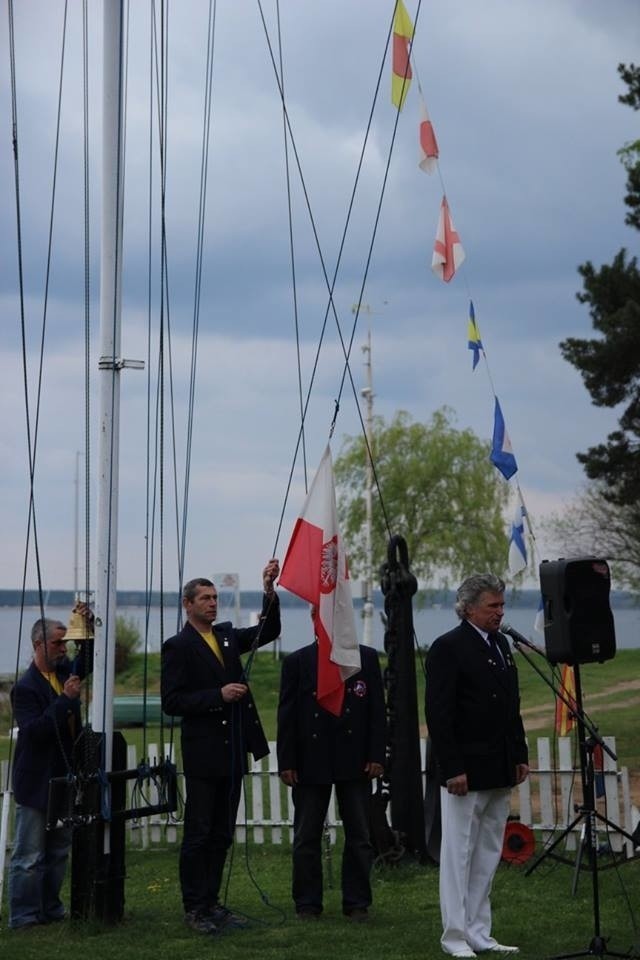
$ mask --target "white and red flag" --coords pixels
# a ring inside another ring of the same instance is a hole
[[[420,102],[421,116],[419,128],[419,145],[420,149],[419,168],[430,175],[436,168],[439,155],[439,151],[434,129],[428,114],[424,98],[420,95]]]
[[[458,267],[463,263],[465,256],[458,234],[454,227],[451,217],[446,196],[443,196],[431,265],[433,272],[445,282],[449,282],[453,277]]]
[[[317,700],[322,707],[336,715],[340,715],[344,698],[344,681],[361,669],[360,654],[346,556],[338,527],[333,469],[330,449],[327,445],[301,513],[296,522],[279,577],[279,584],[313,605],[313,619],[318,648]]]

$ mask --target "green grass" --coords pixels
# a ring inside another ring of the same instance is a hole
[[[443,956],[439,948],[440,924],[437,868],[413,863],[375,870],[373,879],[374,901],[369,925],[351,925],[340,914],[339,853],[332,854],[333,888],[325,890],[325,913],[318,924],[302,924],[294,918],[290,894],[290,848],[249,845],[246,849],[236,846],[228,902],[253,920],[252,928],[211,939],[191,932],[183,925],[177,880],[177,850],[128,851],[124,920],[105,929],[91,922],[75,922],[21,932],[0,929],[0,956],[5,960],[68,960],[70,954],[101,960],[176,960],[203,960],[216,954],[228,960],[299,960],[325,960],[329,958],[356,960],[434,960]],[[572,895],[573,869],[547,859],[527,878],[522,867],[500,865],[494,884],[494,932],[502,942],[519,944],[522,960],[537,960],[567,952],[586,951],[594,935],[592,880],[588,872],[581,872],[576,895]],[[608,949],[622,953],[638,942],[631,907],[640,903],[640,874],[637,861],[620,865],[617,870],[598,870],[601,934],[610,939]]]
[[[331,952],[336,960],[378,960],[430,960],[444,956],[439,949],[440,924],[437,869],[411,863],[374,872],[374,905],[370,925],[351,926],[340,914],[339,854],[334,851],[331,862],[335,888],[326,890],[324,918],[317,924],[301,924],[295,920],[290,897],[290,847],[236,846],[228,902],[255,920],[253,928],[211,940],[190,932],[182,922],[177,875],[177,845],[161,850],[127,851],[126,907],[123,922],[106,929],[91,923],[67,923],[17,934],[5,929],[6,908],[0,925],[0,957],[4,960],[68,960],[70,952],[100,960],[176,960],[203,960],[217,953],[227,960],[299,960],[325,960]],[[520,944],[522,960],[536,960],[564,953],[587,954],[594,932],[591,876],[582,870],[576,895],[572,895],[573,868],[547,859],[528,878],[523,867],[501,865],[494,884],[494,932],[502,942]],[[640,745],[637,730],[636,690],[625,688],[599,697],[602,693],[640,676],[640,651],[623,651],[606,664],[591,664],[581,667],[585,706],[602,734],[615,734],[620,762],[635,771],[640,765]],[[640,868],[637,861],[622,862],[617,869],[599,869],[598,877],[602,935],[609,938],[608,949],[623,954],[639,942],[632,911],[640,902]],[[274,739],[280,664],[269,652],[260,653],[252,666],[251,683],[269,738]],[[539,708],[547,723],[529,736],[552,735],[554,710],[550,690],[526,663],[519,660],[523,710]],[[141,659],[137,658],[126,678],[118,677],[118,693],[140,691]],[[142,730],[125,730],[126,741],[142,744]],[[419,707],[422,713],[424,682],[418,662]],[[147,742],[158,740],[158,728],[147,730]],[[149,676],[158,679],[157,660],[149,666]],[[6,756],[7,739],[1,739],[0,756]],[[602,868],[611,862],[600,858]]]

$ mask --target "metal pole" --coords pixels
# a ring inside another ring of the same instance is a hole
[[[80,487],[79,480],[79,462],[81,454],[80,451],[76,451],[75,468],[75,499],[74,522],[74,575],[73,579],[74,595],[74,600],[78,600],[79,580],[79,491]]]
[[[373,400],[371,350],[371,332],[369,328],[367,342],[362,348],[365,355],[366,385],[360,392],[366,402],[366,417],[365,426],[367,442],[366,459],[366,472],[365,505],[366,514],[365,527],[365,569],[363,611],[363,644],[371,646],[373,642],[373,617],[374,613],[373,592],[372,524],[372,511],[373,471],[370,453],[372,444],[373,428]]]
[[[93,699],[93,726],[95,731],[104,733],[104,770],[109,773],[112,768],[113,715],[112,708],[114,684],[118,506],[120,391],[122,232],[124,166],[123,161],[123,0],[104,0],[103,70],[103,158],[100,317],[100,374],[96,554],[97,559],[95,618],[95,645]],[[105,853],[109,844],[108,829],[105,833]]]

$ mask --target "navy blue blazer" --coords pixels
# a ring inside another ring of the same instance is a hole
[[[16,803],[46,812],[48,803],[49,780],[55,777],[66,776],[72,768],[72,755],[74,739],[81,732],[81,698],[72,699],[63,694],[58,696],[33,662],[12,688],[11,697],[15,720],[19,729],[13,765],[13,787]],[[84,678],[92,670],[93,656],[93,641],[85,641],[82,653],[72,661],[67,657],[56,668],[56,674],[62,686],[72,673]]]
[[[360,645],[361,671],[346,681],[342,714],[338,718],[317,704],[317,646],[315,642],[288,655],[283,661],[278,712],[277,747],[279,771],[295,769],[300,783],[317,784],[358,779],[365,776],[364,767],[369,760],[384,765],[386,737],[384,691],[377,652],[371,648]]]
[[[223,665],[196,629],[188,622],[177,635],[166,640],[161,650],[161,685],[162,709],[167,714],[181,718],[182,763],[185,776],[208,779],[230,776],[246,771],[246,753],[251,752],[256,760],[266,756],[269,749],[251,691],[239,701],[225,704],[220,689],[230,682],[243,682],[243,668],[240,656],[250,650],[259,632],[259,647],[279,637],[281,628],[279,599],[276,593],[272,598],[264,597],[261,624],[247,628],[234,628],[230,622],[216,623],[213,628],[223,656]]]
[[[528,763],[528,751],[521,717],[517,670],[506,639],[502,634],[498,634],[498,643],[506,666],[502,669],[489,645],[470,623],[462,621],[459,626],[436,639],[428,651],[426,665],[425,714],[443,786],[452,777],[466,773],[470,790],[490,789],[515,785],[517,763]]]

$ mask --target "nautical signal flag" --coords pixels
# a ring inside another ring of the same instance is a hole
[[[317,688],[317,701],[325,709],[337,716],[341,713],[345,692],[344,681],[361,669],[361,663],[346,556],[342,539],[338,529],[335,490],[331,452],[328,444],[299,517],[296,522],[282,567],[279,584],[312,604],[312,615],[318,647]]]
[[[494,414],[494,427],[492,445],[490,456],[491,461],[508,481],[517,471],[517,465],[505,424],[499,401],[496,395]]]
[[[392,86],[391,95],[392,103],[401,111],[411,84],[412,74],[409,56],[409,52],[414,30],[412,22],[402,0],[397,0],[396,5],[393,24],[392,53]]]
[[[544,635],[544,603],[542,595],[540,595],[538,607],[536,613],[534,620],[534,630]]]
[[[576,693],[574,667],[565,663],[562,668],[560,689],[564,698],[556,697],[555,724],[555,729],[558,736],[566,736],[574,726],[576,705],[575,697]]]
[[[470,299],[469,306],[468,335],[468,348],[473,351],[473,369],[474,371],[479,361],[480,351],[483,347],[478,326],[476,322],[473,302]]]
[[[435,240],[431,266],[434,273],[445,282],[449,282],[455,274],[457,268],[461,265],[465,258],[465,254],[461,244],[459,236],[454,227],[451,217],[446,196],[442,200],[436,238]]]
[[[526,549],[524,521],[525,511],[520,502],[516,507],[513,521],[511,527],[509,545],[508,562],[509,572],[511,576],[515,576],[527,568],[527,553]]]
[[[421,118],[419,128],[419,141],[420,151],[419,168],[430,175],[436,169],[439,152],[434,130],[428,115],[424,98],[420,95]]]

